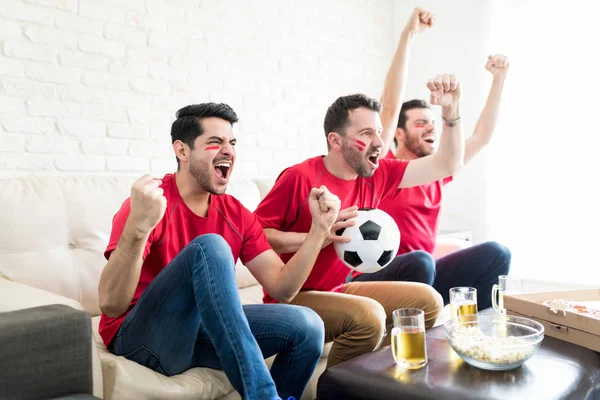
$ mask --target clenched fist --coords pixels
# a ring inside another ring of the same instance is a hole
[[[407,23],[405,27],[405,31],[413,35],[420,33],[427,29],[431,28],[435,22],[435,14],[419,7],[416,7],[411,14]]]
[[[309,202],[309,207],[313,220],[313,224],[326,231],[330,232],[331,229],[337,218],[341,203],[340,199],[329,191],[323,184],[320,188],[313,188],[310,193]]]
[[[163,217],[166,209],[167,201],[163,194],[163,189],[159,187],[163,181],[146,174],[134,183],[131,190],[130,205],[130,211],[129,218],[137,230],[145,234],[150,233]]]
[[[444,107],[458,105],[460,98],[460,83],[454,74],[439,74],[435,78],[428,81],[426,86],[431,91],[430,96],[430,103],[433,105],[438,105]]]
[[[484,68],[489,71],[495,78],[503,78],[506,76],[509,66],[508,57],[500,54],[490,55]]]

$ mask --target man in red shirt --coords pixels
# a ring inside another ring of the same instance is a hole
[[[510,250],[496,242],[485,242],[463,250],[458,251],[436,260],[430,255],[434,249],[437,233],[443,186],[452,180],[452,175],[436,182],[408,188],[398,189],[394,195],[388,197],[381,202],[380,207],[394,218],[401,232],[401,241],[398,254],[405,254],[419,250],[427,253],[423,260],[429,260],[426,270],[430,272],[432,285],[443,296],[445,305],[449,303],[449,289],[456,286],[469,286],[477,288],[478,304],[480,310],[491,306],[491,290],[500,275],[508,274],[511,258]],[[394,155],[391,151],[386,152],[387,157],[408,160],[413,160],[431,155],[435,152],[438,141],[433,114],[428,104],[421,100],[412,100],[403,104],[395,132],[388,131],[381,137],[386,143],[385,150],[393,139],[398,144]],[[485,67],[493,76],[493,80],[486,104],[476,125],[473,135],[465,141],[464,165],[469,162],[490,142],[497,120],[503,87],[509,65],[507,58],[502,55],[489,56]],[[354,277],[354,281],[381,280],[394,279],[393,270],[387,268],[375,274],[364,274]],[[399,270],[410,266],[400,262],[394,266]],[[408,256],[399,256],[400,260]],[[402,271],[396,271],[401,277]]]
[[[327,155],[309,159],[282,172],[271,190],[255,211],[264,228],[269,242],[285,261],[294,256],[305,239],[311,225],[308,203],[310,188],[315,185],[325,185],[340,198],[343,208],[332,230],[351,225],[353,221],[343,221],[356,215],[356,206],[376,208],[384,197],[395,193],[397,189],[439,180],[458,171],[462,163],[464,145],[459,118],[460,85],[453,75],[439,75],[427,83],[433,104],[440,105],[445,123],[439,151],[434,155],[412,161],[380,159],[383,142],[380,136],[382,131],[395,131],[401,104],[402,80],[396,71],[406,62],[406,54],[414,36],[420,31],[433,24],[434,16],[427,11],[415,8],[402,34],[386,82],[383,97],[388,102],[383,112],[378,101],[361,94],[339,97],[327,110],[324,125],[328,148]],[[411,272],[404,277],[415,282],[345,282],[350,270],[338,259],[331,242],[340,239],[333,234],[326,243],[301,291],[290,303],[310,307],[318,313],[325,323],[325,341],[334,341],[328,360],[328,367],[373,350],[380,344],[393,310],[406,307],[418,308],[424,311],[427,328],[433,325],[442,307],[442,297],[430,286],[422,283],[422,262],[419,255],[411,260]],[[265,302],[276,302],[275,296],[265,288]]]
[[[238,256],[262,285],[279,301],[286,302],[295,296],[308,276],[338,214],[341,201],[323,186],[311,188],[307,199],[311,222],[309,233],[295,256],[284,263],[271,248],[256,217],[237,200],[224,193],[236,158],[232,126],[238,119],[234,111],[225,104],[207,103],[180,108],[172,127],[171,134],[178,170],[157,180],[147,174],[134,183],[131,194],[114,217],[110,241],[105,252],[108,261],[102,273],[99,285],[99,297],[102,314],[99,331],[106,345],[111,351],[168,376],[182,373],[193,367],[205,367],[224,370],[233,385],[243,398],[272,399],[300,397],[321,355],[324,337],[322,320],[309,308],[285,305],[242,305],[237,288],[234,268]],[[263,359],[276,354],[270,374]]]

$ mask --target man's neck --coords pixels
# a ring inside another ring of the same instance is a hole
[[[323,159],[326,169],[334,176],[343,180],[352,180],[356,179],[358,175],[348,164],[340,153],[330,151]]]
[[[193,176],[189,172],[185,172],[181,169],[175,173],[175,181],[179,192],[185,204],[197,215],[203,217],[207,216],[210,199],[210,193],[206,191],[201,187]]]
[[[419,156],[418,156],[414,153],[410,151],[403,146],[398,146],[395,151],[394,155],[396,159],[407,160],[414,160],[420,158]]]

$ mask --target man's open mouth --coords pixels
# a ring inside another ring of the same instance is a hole
[[[434,144],[436,141],[436,136],[429,135],[431,136],[426,136],[422,139],[426,142],[430,144]]]
[[[216,163],[214,167],[216,175],[223,181],[227,181],[231,168],[231,162],[222,162],[224,161]]]
[[[376,166],[378,165],[378,161],[379,157],[378,154],[374,154],[374,155],[368,157],[368,159],[372,164]]]

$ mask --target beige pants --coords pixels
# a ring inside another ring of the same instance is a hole
[[[392,326],[392,311],[399,308],[416,308],[424,311],[425,325],[426,329],[433,326],[443,307],[443,300],[439,293],[430,286],[425,284],[409,282],[352,282],[344,285],[342,293],[338,293],[315,291],[302,291],[289,303],[311,308],[323,319],[325,327],[325,342],[334,341],[333,345],[329,354],[327,368],[341,362],[374,350],[379,346],[386,330],[386,326]],[[388,334],[382,345],[389,345],[391,335]]]

